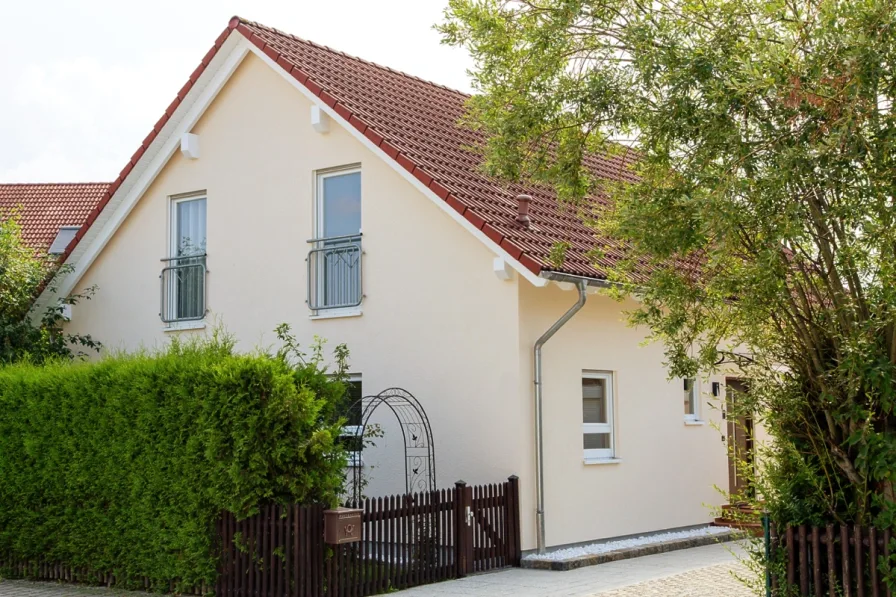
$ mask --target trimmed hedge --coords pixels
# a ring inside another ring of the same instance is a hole
[[[143,587],[142,578],[149,578],[154,589],[166,591],[173,580],[180,589],[213,584],[216,574],[214,523],[223,509],[243,517],[253,514],[263,502],[335,503],[343,483],[345,455],[338,445],[340,402],[346,393],[343,383],[330,379],[316,361],[292,367],[283,355],[235,355],[231,340],[216,338],[199,343],[174,343],[163,353],[112,356],[96,363],[52,363],[41,366],[22,364],[0,369],[0,555],[62,563],[94,572],[114,573],[121,586]]]

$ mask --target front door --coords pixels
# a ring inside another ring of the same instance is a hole
[[[726,379],[727,407],[728,458],[729,468],[729,491],[733,501],[738,495],[745,498],[752,497],[752,489],[749,485],[749,477],[754,465],[753,456],[753,421],[751,416],[747,413],[740,412],[737,406],[739,396],[743,396],[748,391],[747,387],[742,381],[735,379]]]

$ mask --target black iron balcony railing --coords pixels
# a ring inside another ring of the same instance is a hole
[[[307,258],[308,274],[308,306],[315,311],[355,307],[360,305],[363,297],[362,288],[362,259],[361,234],[336,237],[315,239],[308,241],[312,246]]]
[[[205,254],[166,258],[161,260],[165,264],[160,275],[161,285],[161,295],[160,316],[163,322],[170,323],[202,320],[206,314],[206,279],[207,271]]]

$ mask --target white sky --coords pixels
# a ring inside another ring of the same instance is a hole
[[[5,29],[0,45],[0,182],[52,182],[113,181],[234,14],[463,91],[470,91],[466,70],[473,64],[464,51],[442,45],[432,25],[441,20],[446,0],[151,0],[147,3],[117,0],[0,1]]]

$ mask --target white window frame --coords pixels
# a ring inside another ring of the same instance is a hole
[[[615,400],[614,373],[607,371],[582,371],[581,379],[599,379],[605,381],[607,412],[607,423],[582,423],[582,435],[596,433],[607,433],[610,437],[610,449],[583,449],[585,460],[613,460],[616,456],[615,411]]]
[[[362,194],[361,201],[363,201],[363,177],[361,164],[353,164],[318,170],[315,171],[314,228],[313,238],[322,240],[325,228],[324,199],[324,180],[331,177],[357,173],[362,175]],[[337,307],[321,309],[312,312],[311,319],[324,319],[356,316],[361,314],[361,305],[350,307]],[[318,278],[315,282],[319,303],[323,303],[324,289],[323,285]],[[361,234],[363,227],[363,219],[359,233]],[[319,271],[316,275],[320,276]]]
[[[178,239],[177,228],[178,222],[177,207],[180,203],[199,200],[206,200],[206,244],[208,233],[208,194],[205,190],[169,196],[168,217],[168,257],[173,258],[177,256],[178,250]],[[201,319],[177,320],[165,323],[165,331],[200,329],[206,328],[206,312]],[[206,278],[203,282],[207,300],[208,287]],[[207,254],[207,245],[204,252]],[[174,295],[176,301],[176,291]]]
[[[331,177],[339,176],[357,173],[361,173],[361,166],[356,164],[346,166],[320,170],[315,171],[316,178],[315,203],[315,231],[314,238],[323,238],[324,230],[324,180]],[[362,192],[363,190],[363,173],[362,175]]]
[[[178,249],[177,244],[177,226],[178,222],[177,209],[177,205],[184,202],[199,200],[206,200],[206,234],[208,234],[207,212],[208,208],[208,198],[206,192],[193,194],[179,195],[170,197],[168,234],[169,242],[169,257],[176,257]]]
[[[684,413],[684,421],[687,423],[697,423],[701,422],[700,416],[701,388],[700,379],[696,377],[694,378],[686,378],[686,381],[691,381],[692,385],[690,391],[693,398],[693,413]]]

